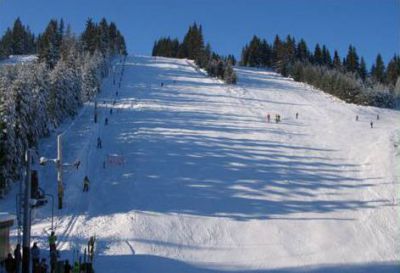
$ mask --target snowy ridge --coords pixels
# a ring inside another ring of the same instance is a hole
[[[399,237],[398,178],[395,171],[399,157],[399,111],[346,104],[308,86],[283,77],[273,72],[237,67],[238,86],[228,86],[204,76],[185,60],[136,56],[127,58],[121,89],[114,85],[111,77],[105,80],[98,100],[101,113],[97,124],[93,123],[93,105],[87,105],[64,137],[65,163],[81,159],[80,170],[68,169],[65,174],[65,210],[57,211],[56,223],[62,257],[72,257],[73,249],[83,250],[88,238],[94,234],[99,238],[95,264],[96,272],[299,272],[398,272],[399,246],[396,242]],[[50,225],[50,207],[36,211],[32,238],[45,248],[47,231]],[[53,166],[40,170],[43,187],[56,194],[56,174]],[[40,151],[48,157],[55,156],[55,136],[41,142]],[[82,193],[82,178],[87,174],[91,181],[89,193]],[[106,161],[109,154],[121,156],[124,160],[121,164]],[[102,137],[103,149],[96,149],[96,136]],[[13,201],[11,197],[4,205],[11,210]],[[275,114],[281,114],[281,123],[275,123]],[[269,112],[271,120],[268,124],[266,117]],[[370,121],[374,121],[374,128],[370,129]],[[103,124],[106,116],[110,124]]]
[[[34,62],[38,60],[38,57],[35,55],[10,55],[8,58],[0,61],[0,65],[12,65],[21,64],[30,63]]]

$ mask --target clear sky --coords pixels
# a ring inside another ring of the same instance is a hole
[[[326,44],[330,50],[338,49],[342,58],[345,54],[350,43],[357,48],[359,55],[364,56],[369,67],[375,59],[377,52],[381,53],[386,63],[395,53],[400,54],[400,0],[0,0],[0,32],[11,26],[16,17],[20,17],[24,24],[28,24],[35,33],[41,32],[51,18],[62,18],[73,27],[74,32],[81,32],[88,17],[98,20],[102,17],[115,22],[125,36],[129,53],[150,54],[154,40],[162,36],[168,36],[182,38],[190,24],[195,21],[202,24],[205,38],[217,53],[240,56],[241,48],[255,34],[272,42],[276,33],[285,38],[289,33],[297,39],[304,38],[313,51],[316,42]]]

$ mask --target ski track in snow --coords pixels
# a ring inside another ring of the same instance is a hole
[[[79,169],[67,168],[64,173],[65,193],[65,209],[55,212],[55,225],[62,257],[71,259],[75,250],[83,251],[90,236],[98,237],[95,262],[96,272],[279,272],[398,272],[399,246],[396,241],[399,236],[398,182],[400,147],[399,111],[347,104],[327,94],[269,71],[247,68],[237,68],[239,83],[235,86],[224,85],[220,80],[205,77],[204,71],[196,69],[191,61],[137,56],[127,58],[121,88],[117,89],[122,67],[120,61],[115,63],[116,86],[112,81],[112,74],[105,80],[98,98],[99,123],[93,124],[94,103],[88,103],[73,121],[66,122],[56,132],[64,132],[64,162],[71,163],[78,159],[82,162]],[[42,248],[46,247],[51,221],[50,205],[33,212],[32,240],[37,241]],[[56,196],[56,173],[53,165],[39,168],[41,186]],[[40,143],[40,154],[50,158],[56,157],[56,134]],[[14,191],[0,203],[3,210],[14,211]],[[124,158],[123,164],[102,164],[110,153]],[[89,193],[82,193],[82,180],[86,174],[91,181]],[[96,149],[96,136],[102,137],[103,149]],[[274,115],[280,113],[282,121],[276,125]],[[266,122],[267,112],[271,115],[271,123]],[[374,129],[369,128],[370,119],[374,121]],[[103,124],[106,116],[110,124]],[[361,116],[357,123],[355,115]]]

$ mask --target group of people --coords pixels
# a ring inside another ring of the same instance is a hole
[[[275,114],[275,122],[278,123],[281,121],[281,117],[280,114]],[[268,112],[267,117],[267,122],[269,123],[271,120],[271,116]],[[298,117],[298,113],[296,113],[296,118]]]
[[[370,128],[373,128],[374,124],[372,120],[370,122]],[[379,120],[380,118],[379,114],[376,115],[376,120]],[[359,117],[360,116],[356,115],[356,121],[359,121]]]
[[[42,257],[41,251],[36,242],[34,242],[30,250],[32,264],[31,268],[33,273],[55,273],[57,270],[57,265],[59,256],[56,247],[57,236],[55,234],[53,230],[48,238],[50,257],[49,256],[50,266],[48,265],[46,258]],[[22,260],[21,245],[18,243],[14,251],[14,255],[10,252],[4,262],[5,273],[16,273],[20,272]],[[63,264],[64,273],[80,273],[80,266],[78,262],[75,262],[72,266],[69,262],[69,260],[65,260]]]
[[[14,273],[19,272],[22,260],[21,245],[19,244],[17,244],[15,249],[14,250],[13,254],[12,253],[8,253],[8,255],[4,262],[4,267],[7,273]]]

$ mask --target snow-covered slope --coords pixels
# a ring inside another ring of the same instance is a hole
[[[399,156],[399,112],[395,111],[346,104],[321,92],[271,72],[240,68],[237,72],[240,81],[238,85],[229,87],[198,72],[184,60],[135,56],[128,58],[121,88],[116,96],[111,77],[105,81],[99,101],[100,123],[94,125],[92,105],[87,105],[72,125],[65,125],[64,148],[65,162],[81,159],[80,170],[68,169],[65,174],[66,193],[65,209],[57,212],[55,222],[60,241],[58,246],[64,258],[71,258],[72,249],[83,248],[90,235],[99,237],[95,264],[96,272],[262,272],[398,272],[399,246],[398,195],[395,158]],[[33,238],[44,248],[50,224],[50,208],[35,211]],[[40,170],[44,186],[56,195],[56,178],[54,167],[47,166]],[[41,142],[40,153],[48,157],[55,157],[55,136]],[[87,174],[92,181],[89,193],[82,193],[82,178]],[[12,197],[0,203],[11,210],[13,202]],[[97,135],[103,139],[103,149],[96,149]],[[279,113],[282,121],[277,124],[273,119]],[[110,120],[108,126],[103,123],[105,116]],[[266,119],[268,112],[272,116],[269,124]],[[374,128],[370,129],[370,121],[374,121]],[[118,74],[122,66],[117,65]]]

